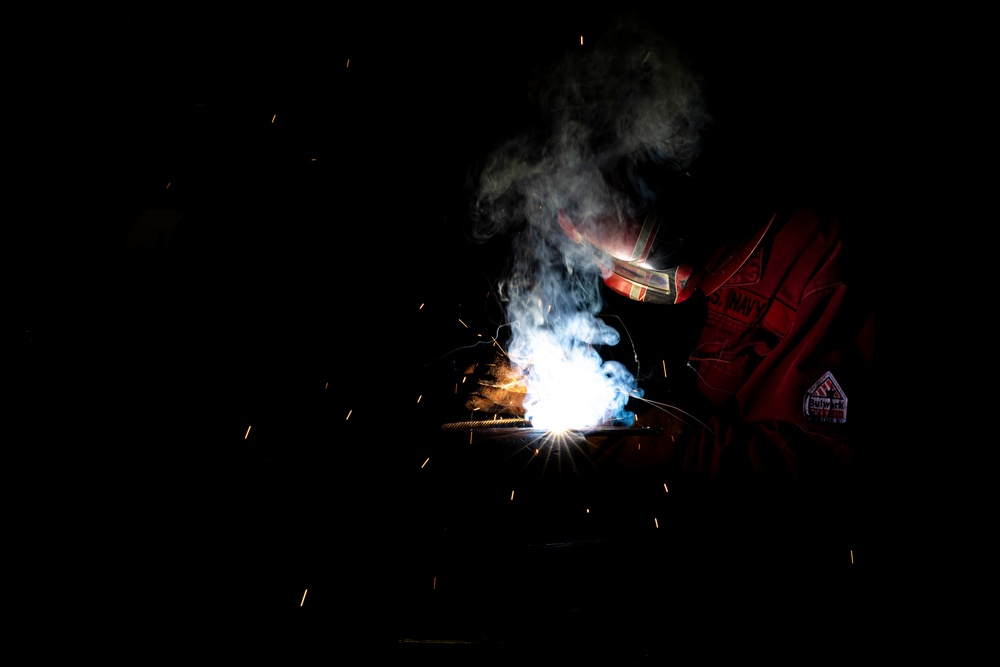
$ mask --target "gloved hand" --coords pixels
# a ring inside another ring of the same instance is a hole
[[[506,359],[498,356],[494,364],[483,367],[470,375],[475,376],[475,385],[464,406],[471,411],[513,417],[523,417],[524,413],[523,403],[526,393],[526,387],[523,381],[511,367]]]

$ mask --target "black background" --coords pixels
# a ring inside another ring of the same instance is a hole
[[[543,652],[633,665],[649,656],[715,649],[746,628],[770,651],[789,647],[823,653],[882,637],[878,617],[899,612],[894,533],[910,528],[912,507],[872,496],[866,523],[855,531],[858,563],[844,565],[842,549],[818,537],[793,558],[771,518],[716,514],[614,483],[530,468],[503,446],[470,452],[439,424],[467,418],[454,385],[483,352],[475,336],[494,334],[501,318],[489,297],[505,248],[499,243],[474,247],[460,235],[468,204],[467,175],[497,141],[518,133],[527,86],[535,68],[600,36],[622,10],[525,10],[495,7],[464,14],[441,10],[305,10],[80,12],[37,25],[14,67],[16,163],[10,177],[9,285],[16,328],[13,413],[20,425],[8,448],[17,591],[25,624],[74,630],[99,620],[106,629],[87,635],[88,645],[109,650],[127,633],[168,649],[213,640],[253,647],[216,626],[238,618],[266,619],[267,636],[339,658],[355,652],[505,660]],[[884,341],[904,332],[907,312],[891,287],[910,248],[913,180],[923,169],[909,133],[922,106],[911,74],[930,58],[913,40],[899,38],[888,19],[837,12],[738,15],[662,8],[638,12],[672,39],[705,77],[713,124],[705,160],[747,175],[746,187],[843,213],[883,305]],[[891,498],[907,465],[893,466],[911,429],[887,415],[886,441],[870,472]],[[150,211],[177,211],[180,222],[161,247],[129,242],[137,220]],[[889,414],[905,356],[890,342],[881,360]],[[610,508],[597,528],[580,520],[580,501]],[[672,538],[647,530],[651,509],[671,517]],[[515,510],[508,493],[517,486],[527,500]]]

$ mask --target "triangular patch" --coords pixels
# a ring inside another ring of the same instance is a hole
[[[848,399],[831,372],[827,371],[806,393],[803,399],[803,412],[808,421],[838,423],[846,423]]]

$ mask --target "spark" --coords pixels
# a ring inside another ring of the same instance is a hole
[[[850,557],[851,563],[853,566],[854,562],[854,558],[853,549],[851,549],[850,552]]]
[[[302,598],[300,602],[300,606],[301,608],[304,604],[305,599],[308,592],[308,591],[307,587],[304,591]]]
[[[348,58],[346,63],[346,67],[349,68],[350,62],[350,58]]]
[[[582,35],[580,37],[580,45],[584,45],[583,44],[584,39]]]
[[[165,187],[165,189],[170,189],[171,185],[171,182],[168,182]]]
[[[437,580],[436,575],[433,579],[432,588],[434,590],[436,590],[436,582]]]
[[[421,303],[418,309],[418,310],[422,310],[425,304],[426,303]]]
[[[659,528],[658,524],[658,520],[655,516],[654,519],[654,524],[657,529]]]
[[[468,328],[468,327],[464,322],[462,319],[458,319],[459,323],[462,324],[463,327]]]
[[[251,428],[252,427],[248,425],[248,428],[245,434],[244,440],[245,438],[245,441],[248,437]]]
[[[667,371],[665,363],[665,360],[662,360],[663,368],[663,372],[665,379],[667,376]]]
[[[510,500],[513,500],[514,498],[515,491],[513,489],[511,492]]]
[[[589,508],[586,508],[586,513],[589,514],[590,512]]]
[[[416,402],[419,403],[420,403],[422,398],[422,395],[423,394],[419,395]]]
[[[499,343],[495,337],[491,337],[495,345],[500,349],[502,354],[503,354],[508,357],[506,350],[504,350],[503,346]]]
[[[422,469],[426,466],[429,461],[429,457],[427,457],[421,466],[421,470]]]
[[[669,493],[669,490],[666,483],[664,483],[663,486],[666,493]]]
[[[353,408],[351,411],[350,409],[345,418],[345,420],[348,420],[350,417],[353,411]]]
[[[275,121],[276,119],[276,114],[275,113],[272,117],[271,121],[272,125]]]

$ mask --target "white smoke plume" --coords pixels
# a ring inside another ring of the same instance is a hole
[[[642,396],[635,379],[619,362],[602,362],[600,347],[618,344],[618,332],[597,317],[602,308],[601,277],[590,246],[573,242],[560,228],[557,217],[560,210],[582,224],[599,216],[628,216],[657,198],[657,185],[645,176],[660,166],[683,170],[699,153],[699,133],[711,120],[703,108],[700,80],[663,38],[629,25],[613,29],[594,47],[575,50],[533,80],[530,102],[540,117],[520,136],[509,139],[489,154],[475,182],[470,237],[479,243],[501,233],[511,235],[511,255],[500,288],[512,337],[507,347],[511,361],[523,370],[527,392],[524,406],[534,426],[543,426],[554,412],[569,411],[578,426],[614,421],[631,425],[635,416],[624,408],[630,395]]]

